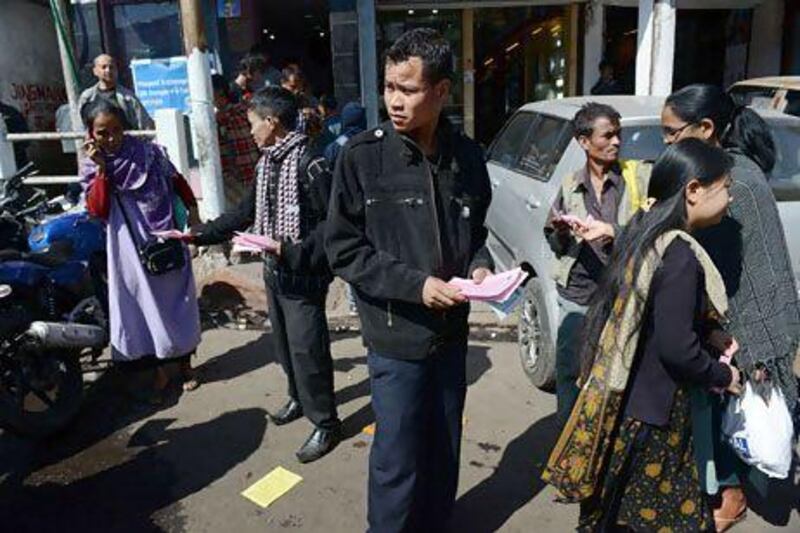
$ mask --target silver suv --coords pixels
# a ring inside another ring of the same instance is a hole
[[[535,275],[527,284],[518,327],[519,350],[523,368],[534,385],[545,390],[552,390],[554,379],[556,334],[558,321],[555,283],[552,277],[553,255],[543,234],[545,219],[564,177],[585,164],[585,154],[572,137],[570,121],[581,105],[592,100],[614,106],[622,114],[623,137],[621,159],[655,160],[664,149],[660,121],[663,97],[608,96],[604,97],[579,97],[528,104],[514,114],[495,139],[488,151],[488,165],[493,193],[493,199],[487,218],[489,232],[488,245],[500,271],[521,265]],[[778,162],[770,177],[786,233],[796,278],[800,279],[800,119],[772,111],[757,110],[772,127],[778,151]]]

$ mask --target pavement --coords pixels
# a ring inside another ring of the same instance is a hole
[[[110,369],[88,386],[83,411],[66,432],[44,442],[33,442],[0,432],[0,530],[12,532],[236,532],[295,531],[356,532],[365,530],[367,462],[372,437],[362,430],[372,422],[365,354],[357,331],[343,331],[334,335],[335,380],[345,439],[330,456],[309,465],[299,465],[293,455],[312,428],[304,419],[280,428],[267,423],[266,411],[278,408],[285,400],[285,379],[270,351],[268,332],[231,329],[206,330],[196,362],[205,381],[198,390],[182,394],[176,386],[164,408],[147,407],[133,401],[125,390],[139,378]],[[476,329],[468,357],[468,392],[455,532],[557,532],[573,530],[577,517],[576,507],[553,503],[553,491],[539,480],[539,473],[556,438],[554,396],[532,388],[521,370],[512,331]],[[800,493],[796,486],[783,488],[766,506],[775,527],[754,513],[734,532],[800,531]],[[303,477],[302,481],[265,510],[241,496],[241,492],[279,466]]]

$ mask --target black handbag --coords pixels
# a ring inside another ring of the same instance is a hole
[[[154,275],[162,275],[172,271],[182,269],[186,263],[185,252],[182,242],[174,239],[158,240],[150,240],[144,243],[139,243],[122,202],[115,190],[113,196],[117,201],[122,213],[125,224],[130,234],[142,265],[147,273]]]

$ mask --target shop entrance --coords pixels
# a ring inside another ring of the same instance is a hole
[[[262,52],[270,56],[272,66],[279,69],[290,63],[298,64],[304,71],[315,95],[332,91],[331,51],[329,31],[328,0],[241,0],[238,11],[233,15],[220,13],[216,0],[203,0],[202,5],[209,48],[214,52],[215,68],[231,79],[235,78],[238,61],[248,52]],[[131,86],[130,61],[136,59],[161,59],[184,55],[179,4],[177,0],[113,0],[101,2],[72,4],[70,13],[74,30],[81,82],[84,87],[94,83],[91,61],[97,54],[104,52],[112,54],[119,60],[121,82],[126,85]]]
[[[478,9],[475,13],[475,90],[476,139],[485,144],[489,143],[511,114],[519,107],[529,102],[564,97],[567,92],[567,46],[567,31],[568,19],[565,7],[524,7],[526,8]]]
[[[329,30],[329,12],[327,0],[271,0],[253,2],[251,15],[249,21],[251,39],[245,39],[233,28],[226,25],[220,32],[222,50],[231,66],[228,70],[232,74],[239,58],[249,51],[260,52],[268,56],[272,66],[280,70],[290,64],[298,65],[303,71],[310,85],[310,93],[316,96],[331,93],[333,89],[331,48]]]

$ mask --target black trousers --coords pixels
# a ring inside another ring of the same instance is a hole
[[[269,315],[273,331],[274,349],[287,377],[288,385],[288,396],[302,404],[304,415],[317,427],[323,429],[332,429],[339,425],[334,394],[333,364],[330,349],[330,340],[325,311],[326,290],[311,295],[284,294],[267,284],[267,293]]]
[[[376,431],[370,455],[369,468],[368,520],[370,533],[429,532],[446,532],[449,528],[457,490],[463,412],[466,393],[466,342],[459,345],[443,348],[423,360],[398,360],[371,351],[368,355],[373,410],[376,418]]]

